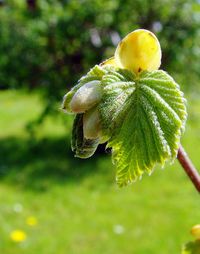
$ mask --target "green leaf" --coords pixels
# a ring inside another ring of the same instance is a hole
[[[165,72],[161,70],[149,72],[142,72],[139,77],[126,70],[119,70],[117,71],[111,70],[102,77],[103,93],[102,101],[99,105],[99,109],[104,133],[111,136],[107,146],[113,148],[113,161],[117,167],[117,181],[120,186],[133,182],[145,172],[150,174],[157,163],[164,165],[167,159],[172,160],[176,157],[181,135],[184,129],[187,114],[186,113],[185,100],[181,91],[177,83]]]

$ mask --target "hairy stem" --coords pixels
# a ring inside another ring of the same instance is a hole
[[[185,171],[188,176],[191,180],[193,184],[199,193],[200,193],[200,176],[198,172],[192,163],[184,149],[181,145],[180,145],[177,156],[177,158]]]

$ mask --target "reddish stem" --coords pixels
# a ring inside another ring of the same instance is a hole
[[[198,172],[192,163],[184,149],[180,144],[180,146],[178,152],[177,158],[185,171],[187,175],[188,175],[192,182],[195,187],[200,194],[200,176]]]

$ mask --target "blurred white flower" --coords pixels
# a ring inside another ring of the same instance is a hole
[[[99,47],[103,44],[102,43],[99,32],[98,31],[96,28],[92,28],[91,30],[90,28],[90,38],[92,43],[95,47]]]
[[[13,208],[14,212],[18,213],[22,212],[23,208],[22,204],[18,203],[17,203],[15,204],[14,204]]]
[[[123,226],[119,224],[115,225],[114,224],[113,231],[115,234],[119,234],[119,235],[124,233],[125,230]]]

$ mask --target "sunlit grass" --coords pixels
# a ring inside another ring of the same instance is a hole
[[[74,254],[119,254],[123,253],[158,254],[180,253],[182,244],[192,239],[189,233],[191,227],[200,222],[200,203],[199,196],[181,168],[177,161],[173,166],[168,165],[164,170],[157,168],[151,177],[145,175],[142,180],[126,188],[118,189],[115,183],[115,172],[110,160],[110,154],[96,154],[94,158],[83,160],[74,158],[70,150],[70,142],[71,118],[66,117],[64,126],[61,119],[49,117],[36,133],[36,139],[30,141],[24,127],[28,121],[35,119],[42,109],[42,103],[36,93],[32,95],[15,91],[0,92],[0,123],[2,127],[0,135],[1,140],[0,149],[0,253],[7,254],[20,253],[25,254],[45,253],[52,254],[56,253],[63,254],[67,253]],[[199,156],[200,152],[200,104],[197,99],[188,102],[190,115],[185,134],[182,142],[185,148],[191,156],[196,166],[200,168]],[[20,242],[13,241],[10,236],[16,229],[26,233],[26,237]]]

